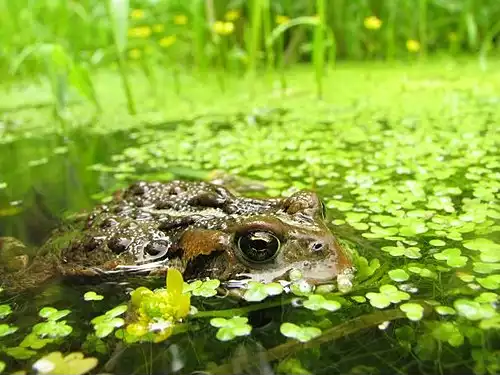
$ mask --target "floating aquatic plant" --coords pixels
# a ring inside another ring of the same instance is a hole
[[[338,301],[326,299],[323,295],[312,294],[314,295],[309,295],[307,300],[303,304],[304,307],[310,310],[316,311],[322,309],[327,310],[332,312],[337,310],[341,308],[341,304]]]
[[[98,359],[91,357],[85,358],[83,354],[78,352],[74,352],[67,355],[63,356],[61,352],[53,352],[36,361],[33,365],[33,369],[40,375],[56,375],[60,374],[71,375],[82,375],[90,371],[98,365]]]
[[[243,296],[244,299],[251,302],[256,302],[264,300],[266,297],[271,296],[279,295],[283,292],[283,288],[281,284],[275,282],[266,284],[254,281],[250,281],[246,290]]]
[[[384,308],[388,306],[392,303],[398,303],[404,300],[410,299],[410,295],[407,293],[399,290],[393,285],[386,284],[379,287],[380,293],[369,292],[365,295],[370,301],[371,305],[378,308]]]
[[[98,301],[103,300],[104,296],[100,295],[93,291],[89,291],[85,293],[83,297],[85,301]]]
[[[233,339],[236,337],[250,335],[252,328],[248,323],[248,318],[236,316],[230,319],[218,318],[212,318],[209,323],[214,327],[219,328],[216,334],[216,338],[221,341],[228,341]]]
[[[184,283],[183,293],[190,293],[194,296],[199,296],[207,298],[215,296],[217,293],[217,289],[220,285],[220,281],[216,279],[211,279],[203,281],[201,280],[196,280],[190,283]]]
[[[1,306],[0,304],[0,319],[2,319],[6,317],[12,313],[12,310],[10,306],[6,304],[2,304]]]
[[[102,338],[107,336],[112,333],[114,329],[123,326],[125,322],[124,319],[119,317],[127,311],[128,307],[125,305],[121,305],[107,311],[105,314],[98,316],[91,320],[97,337]]]
[[[321,335],[321,329],[315,327],[305,326],[300,326],[289,322],[281,323],[280,331],[284,336],[295,339],[301,342],[306,342],[320,335]]]

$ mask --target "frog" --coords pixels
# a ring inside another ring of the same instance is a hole
[[[163,277],[169,269],[175,268],[182,272],[185,279],[215,278],[221,280],[250,280],[266,282],[287,278],[292,270],[299,270],[306,281],[314,285],[318,285],[334,281],[343,286],[350,285],[355,269],[349,253],[327,225],[325,204],[313,190],[298,190],[287,197],[267,198],[247,197],[219,184],[203,181],[174,180],[170,181],[139,181],[114,192],[110,201],[99,204],[89,211],[75,216],[71,222],[57,229],[29,260],[22,243],[3,239],[3,243],[14,243],[15,255],[11,257],[0,239],[0,258],[11,260],[1,262],[0,270],[4,276],[3,284],[12,290],[22,290],[39,286],[56,277],[61,277],[67,280],[79,279],[118,280],[130,277]]]

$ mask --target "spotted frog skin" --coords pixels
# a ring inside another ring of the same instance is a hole
[[[28,274],[36,285],[56,275],[69,276],[111,277],[131,275],[164,275],[168,268],[175,267],[183,272],[185,278],[213,277],[222,280],[238,278],[250,278],[261,281],[285,278],[291,269],[299,269],[307,280],[317,284],[333,280],[339,275],[349,275],[352,271],[352,265],[344,250],[325,224],[325,207],[315,193],[308,191],[300,191],[284,199],[258,199],[236,196],[224,187],[205,182],[172,181],[167,183],[153,182],[137,182],[123,191],[115,193],[111,202],[97,207],[78,221],[80,229],[69,236],[63,228],[55,232],[30,264],[12,276],[13,280],[26,280]]]

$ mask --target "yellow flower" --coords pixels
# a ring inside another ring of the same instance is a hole
[[[186,25],[188,22],[188,18],[186,15],[182,14],[178,14],[176,15],[175,15],[173,20],[175,25]]]
[[[132,28],[128,30],[128,36],[132,37],[141,38],[146,38],[150,36],[151,34],[151,28],[148,26],[140,26],[138,27]]]
[[[217,34],[222,35],[227,35],[231,34],[234,30],[234,24],[231,22],[216,21],[213,26],[213,29]]]
[[[160,47],[167,48],[169,47],[176,42],[176,36],[174,35],[169,35],[171,36],[167,36],[159,40]]]
[[[238,10],[232,9],[234,10],[230,10],[225,13],[225,19],[228,21],[233,21],[237,20],[240,16],[240,11]]]
[[[364,19],[364,26],[366,29],[373,30],[379,30],[382,25],[382,21],[378,18],[375,16],[369,16]]]
[[[275,21],[276,19],[276,23],[280,25],[283,24],[287,23],[290,19],[288,16],[284,15],[277,15]]]
[[[133,49],[128,52],[130,59],[135,59],[135,60],[140,58],[142,53],[141,52],[139,49]]]
[[[140,9],[133,9],[130,14],[130,17],[133,19],[140,19],[144,18],[144,10]]]
[[[164,26],[163,24],[154,24],[152,28],[154,33],[159,33],[163,32],[165,27]]]
[[[409,40],[407,40],[406,45],[407,50],[410,52],[416,53],[417,52],[420,50],[420,45],[419,41],[411,39]]]

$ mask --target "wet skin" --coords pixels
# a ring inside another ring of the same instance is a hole
[[[15,247],[19,262],[9,263],[10,268],[4,267],[6,283],[17,289],[35,286],[55,276],[125,277],[129,275],[164,275],[169,266],[181,270],[186,278],[210,277],[225,280],[236,278],[250,278],[262,281],[284,278],[291,269],[299,269],[307,280],[317,284],[330,281],[341,275],[346,276],[352,274],[352,265],[344,250],[326,225],[324,205],[314,192],[300,191],[284,199],[257,199],[236,196],[224,187],[202,182],[173,181],[168,183],[150,182],[138,182],[121,192],[117,192],[110,203],[96,207],[88,214],[77,220],[73,232],[62,228],[56,231],[30,263],[23,254],[17,254],[22,245]],[[18,269],[12,272],[18,263]]]

